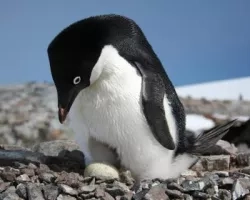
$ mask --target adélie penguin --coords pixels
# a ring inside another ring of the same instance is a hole
[[[105,15],[93,16],[76,22],[68,26],[57,35],[48,46],[48,55],[52,77],[56,87],[58,99],[58,110],[59,120],[62,124],[67,118],[69,125],[73,130],[85,156],[86,165],[95,162],[104,162],[115,165],[120,164],[131,171],[137,180],[158,178],[165,179],[178,177],[182,172],[190,167],[198,158],[193,155],[203,148],[216,143],[227,131],[234,122],[231,122],[197,138],[185,136],[185,113],[184,108],[177,95],[174,87],[164,69],[162,64],[139,26],[131,19],[119,15],[111,14]]]

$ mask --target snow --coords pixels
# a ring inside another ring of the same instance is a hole
[[[205,117],[201,115],[195,114],[187,114],[186,117],[186,129],[193,132],[198,134],[199,133],[204,130],[212,128],[216,125],[215,124],[212,120]]]
[[[249,116],[239,115],[235,115],[230,117],[230,116],[222,114],[215,113],[211,116],[217,119],[224,120],[232,120],[237,119],[237,121],[246,122],[248,120],[249,120],[250,117]]]
[[[222,80],[210,82],[195,84],[177,87],[176,88],[177,94],[181,97],[185,97],[190,96],[193,98],[205,98],[208,100],[237,100],[239,99],[239,95],[242,95],[244,100],[250,100],[250,76],[246,77],[233,79],[223,80]]]

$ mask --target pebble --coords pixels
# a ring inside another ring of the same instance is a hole
[[[64,184],[60,184],[59,187],[64,193],[71,195],[77,195],[78,193],[78,192],[69,186]]]

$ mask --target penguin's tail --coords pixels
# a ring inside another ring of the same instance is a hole
[[[199,134],[195,139],[194,143],[193,143],[191,148],[188,149],[188,153],[195,155],[201,155],[216,144],[220,139],[228,133],[229,129],[233,126],[237,119],[235,119],[226,123],[215,127],[209,131],[204,133]]]

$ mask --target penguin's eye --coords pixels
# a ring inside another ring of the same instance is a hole
[[[77,85],[78,84],[80,83],[81,79],[81,77],[80,76],[76,76],[73,80],[73,84]]]

